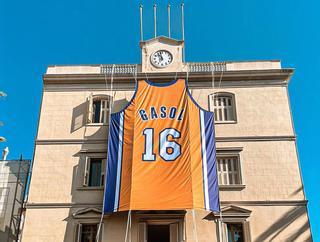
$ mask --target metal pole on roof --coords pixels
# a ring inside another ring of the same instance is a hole
[[[184,3],[182,3],[181,6],[181,24],[182,32],[183,48],[183,54],[182,52],[183,58],[183,62],[185,62],[185,37],[184,22]]]
[[[154,15],[154,36],[156,39],[157,35],[157,5],[155,4],[153,5]]]
[[[140,13],[140,41],[143,41],[143,6],[141,3],[139,7]]]
[[[171,7],[169,3],[167,7],[168,17],[168,37],[171,38],[171,30],[170,26],[171,28],[170,23],[171,25],[170,20],[171,22],[170,18],[171,16],[169,15],[171,15],[170,11],[170,7]]]
[[[185,38],[184,23],[184,3],[182,3],[181,6],[181,20],[182,34],[182,39],[184,42]]]

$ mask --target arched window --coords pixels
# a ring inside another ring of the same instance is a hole
[[[218,93],[211,94],[209,97],[209,107],[211,111],[214,111],[215,115],[215,122],[218,123],[232,123],[236,122],[236,115],[235,98],[234,94],[230,93],[222,92],[216,92]]]
[[[109,121],[109,117],[111,109],[111,102],[112,100],[110,96],[106,95],[90,95],[88,99],[88,123],[92,123],[107,124]]]

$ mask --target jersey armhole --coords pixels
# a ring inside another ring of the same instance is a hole
[[[193,104],[195,105],[201,110],[208,113],[214,114],[214,112],[207,110],[201,107],[195,100],[191,94],[189,88],[187,79],[185,79],[185,83],[186,91]]]
[[[135,98],[138,90],[138,85],[139,81],[136,81],[135,84],[134,93],[129,102],[120,110],[116,112],[112,113],[111,114],[111,115],[115,115],[120,113],[126,110],[131,104]]]

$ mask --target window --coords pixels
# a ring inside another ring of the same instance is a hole
[[[230,242],[244,242],[243,228],[242,223],[228,223],[227,226],[227,241]]]
[[[170,225],[168,224],[166,225],[148,225],[147,228],[147,241],[150,242],[170,242]]]
[[[221,157],[217,157],[218,173],[219,185],[237,185],[242,184],[240,167],[239,156],[219,156]]]
[[[98,229],[98,224],[79,224],[78,229],[78,235],[77,242],[96,242],[97,231]]]
[[[230,218],[228,222],[220,223],[222,225],[218,225],[222,227],[222,242],[251,242],[251,236],[249,222],[245,220],[241,221],[233,222],[231,221],[236,219],[234,218]]]
[[[249,219],[252,211],[247,209],[232,205],[221,208],[222,216],[222,222],[220,219],[220,214],[218,213],[214,215],[218,221],[217,226],[217,230],[220,232],[217,234],[218,238],[220,237],[219,241],[224,242],[251,242],[250,224]]]
[[[230,93],[216,93],[209,96],[209,102],[210,110],[215,112],[215,122],[220,123],[226,123],[230,122],[232,123],[236,121],[236,117],[235,100],[234,95]]]
[[[138,242],[177,242],[186,240],[185,233],[186,235],[185,226],[185,212],[181,211],[176,211],[166,212],[154,214],[148,212],[148,211],[138,212],[139,219],[138,228]]]
[[[104,96],[94,96],[90,95],[89,98],[89,104],[88,110],[89,108],[88,115],[88,122],[91,123],[98,123],[107,124],[108,122],[109,116],[111,109],[111,100],[110,96],[102,95]]]
[[[86,160],[84,176],[84,180],[83,184],[84,186],[93,187],[99,187],[104,185],[105,175],[105,168],[106,160],[103,158],[97,158],[87,157]]]
[[[0,190],[0,218],[6,217],[5,216],[6,210],[8,202],[9,192],[9,187],[1,187]]]
[[[146,242],[144,241],[153,242],[173,242],[184,241],[184,237],[183,226],[182,222],[174,221],[164,221],[158,220],[156,221],[140,222],[138,226],[139,226],[138,235],[139,242]]]

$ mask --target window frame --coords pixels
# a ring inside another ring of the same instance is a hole
[[[109,125],[109,118],[110,114],[112,111],[111,106],[112,108],[112,103],[113,101],[111,96],[106,94],[97,94],[93,95],[92,93],[87,97],[88,102],[87,121],[87,125],[95,126],[96,125],[98,126]],[[98,100],[101,101],[100,110],[100,122],[94,122],[94,117],[95,113],[94,106],[94,102]],[[106,106],[105,108],[102,108],[102,101],[104,101]],[[101,123],[101,117],[105,117],[105,121],[102,121]],[[105,116],[101,114],[105,111],[107,113],[106,116]],[[109,106],[108,108],[106,107]]]
[[[246,187],[245,183],[243,166],[243,162],[241,152],[243,150],[242,147],[228,148],[230,147],[226,147],[222,148],[217,148],[216,158],[217,166],[217,170],[219,189],[222,190],[241,190],[245,188]],[[219,164],[218,160],[219,158],[223,158],[226,157],[237,157],[237,160],[239,172],[238,174],[239,178],[239,184],[220,184],[219,173]]]
[[[220,239],[219,235],[222,234],[222,240],[221,242],[228,242],[227,233],[227,224],[236,224],[234,223],[240,224],[241,222],[242,226],[244,239],[244,242],[252,242],[251,235],[250,222],[250,218],[252,211],[241,207],[236,206],[231,204],[225,207],[222,207],[220,213],[214,213],[214,217],[217,222],[216,225],[217,235],[220,242]]]
[[[223,174],[226,173],[227,182],[225,183],[219,180],[219,185],[242,185],[242,180],[240,162],[240,158],[239,154],[235,155],[227,155],[223,154],[225,155],[217,155],[218,177],[220,172],[221,173]],[[220,162],[219,164],[219,159],[225,159],[228,158],[232,160],[231,165],[232,167],[230,169],[228,162],[226,165],[226,171],[220,170],[219,172]],[[238,181],[231,183],[230,182],[229,177],[230,179],[230,174],[236,181],[235,177],[235,174],[239,175],[238,176]],[[238,169],[235,169],[234,163],[236,163],[236,165]],[[231,169],[232,168],[234,169]],[[221,176],[222,178],[222,175]]]
[[[217,224],[218,226],[218,233],[220,229],[222,229],[221,233],[223,237],[222,240],[222,242],[228,242],[228,225],[233,224],[241,224],[242,227],[243,239],[244,242],[250,242],[252,241],[251,236],[250,222],[246,219],[242,219],[226,218],[228,219],[223,218],[223,222],[222,223],[220,219]]]
[[[9,187],[1,187],[0,190],[0,203],[1,201],[0,208],[0,218],[5,218],[8,202],[10,189]]]
[[[231,107],[233,115],[233,120],[221,120],[219,121],[215,119],[215,124],[234,124],[238,122],[237,117],[237,110],[236,105],[235,94],[234,93],[226,92],[214,92],[208,96],[209,98],[208,103],[209,101],[209,109],[210,111],[215,113],[215,109],[214,100],[216,97],[226,97],[231,98]]]
[[[83,225],[96,225],[97,227],[97,231],[98,233],[99,225],[99,221],[93,220],[95,221],[89,220],[81,220],[76,223],[75,230],[75,236],[74,241],[77,242],[81,242],[82,231]],[[101,230],[100,232],[101,234],[99,238],[99,241],[103,241],[104,226],[103,222],[101,225]],[[95,239],[94,241],[96,241]]]
[[[103,169],[106,165],[107,159],[103,156],[98,156],[93,155],[89,156],[86,156],[85,158],[85,162],[84,167],[82,187],[88,189],[101,189],[104,187],[104,183],[106,174],[105,173],[105,169]],[[101,159],[101,167],[100,182],[100,186],[91,186],[89,185],[90,179],[90,173],[91,163],[91,159]]]
[[[147,238],[148,225],[169,225],[170,227],[170,237],[171,239],[175,235],[171,233],[174,231],[176,232],[176,241],[185,241],[186,239],[186,222],[185,213],[181,214],[145,214],[141,213],[143,214],[137,214],[138,216],[138,241],[141,242],[145,242]]]

